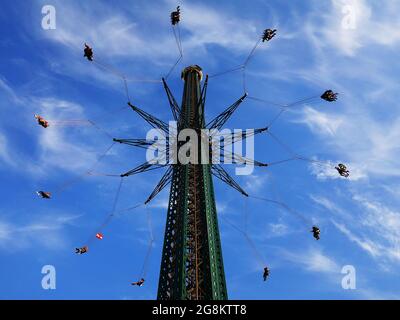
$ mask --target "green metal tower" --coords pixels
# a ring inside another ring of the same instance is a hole
[[[163,300],[169,299],[176,300],[188,299],[193,300],[218,300],[227,299],[227,294],[221,247],[210,164],[179,164],[173,165],[172,179],[164,241],[158,291],[158,299]],[[194,129],[200,138],[200,130],[205,128],[204,107],[204,99],[200,85],[202,78],[201,68],[197,66],[191,66],[184,69],[182,73],[182,78],[184,82],[184,88],[180,116],[178,120],[178,131],[187,128]]]
[[[206,124],[204,111],[208,80],[206,76],[202,89],[200,85],[203,77],[201,67],[194,65],[184,69],[182,73],[184,88],[181,107],[176,101],[165,80],[162,79],[173,117],[177,124],[177,135],[187,128],[195,131],[198,142],[197,162],[180,163],[177,158],[170,162],[172,156],[167,148],[164,154],[166,162],[147,161],[120,176],[125,177],[160,168],[167,167],[166,171],[146,201],[148,203],[169,184],[171,185],[164,239],[158,290],[158,300],[220,300],[227,299],[227,293],[215,201],[212,176],[216,177],[238,191],[245,196],[249,196],[219,164],[212,161],[204,161],[204,148],[210,152],[206,155],[206,159],[211,160],[215,156],[220,157],[225,154],[223,148],[214,146],[212,132],[220,130],[247,96],[246,93],[216,117]],[[167,137],[168,144],[175,146],[178,151],[187,141],[177,142],[176,138],[170,141],[170,128],[167,123],[128,102],[129,107],[145,120],[149,124]],[[147,148],[154,143],[145,139],[114,139],[114,141],[137,147]],[[267,130],[267,128],[263,128],[231,136],[230,144]],[[236,154],[232,153],[230,163],[239,164],[250,161]],[[210,130],[210,136],[206,136],[206,141],[201,133],[202,128]],[[256,166],[265,166],[265,164],[255,161],[251,161]]]

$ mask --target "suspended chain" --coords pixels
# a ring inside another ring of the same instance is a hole
[[[175,68],[183,58],[183,51],[182,47],[181,40],[180,32],[179,23],[176,24],[176,28],[178,31],[178,35],[177,35],[174,24],[173,26],[172,24],[172,29],[176,43],[178,48],[179,54],[179,56],[177,60],[174,64],[170,69],[165,77],[165,79],[169,79],[168,78]]]
[[[152,250],[154,240],[152,227],[150,210],[149,209],[147,205],[146,208],[146,213],[149,231],[150,236],[147,250],[145,258],[143,264],[140,278],[143,278],[143,280],[146,276],[149,264],[151,252]]]
[[[101,226],[96,229],[89,237],[86,243],[87,246],[89,246],[92,242],[95,238],[96,240],[95,234],[102,231],[109,223],[114,215],[116,210],[120,194],[123,182],[123,178],[121,177],[113,203],[111,212],[107,216],[105,220],[101,225]]]
[[[308,218],[301,214],[297,211],[289,207],[289,206],[282,202],[274,200],[261,197],[254,196],[250,196],[250,198],[256,199],[271,203],[275,204],[283,208],[294,215],[298,218],[304,222],[305,222],[308,224],[312,224],[312,221]]]
[[[237,231],[242,234],[250,246],[253,251],[254,254],[261,265],[263,268],[266,264],[262,254],[259,251],[251,238],[247,233],[247,231],[244,231],[240,228],[227,219],[224,215],[220,215],[221,218],[233,228]]]
[[[52,192],[56,193],[60,192],[81,179],[87,175],[91,175],[92,172],[101,160],[108,154],[115,144],[115,142],[113,142],[97,159],[91,167],[86,171],[78,176],[71,179],[63,183]]]

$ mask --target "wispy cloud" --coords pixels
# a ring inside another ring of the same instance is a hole
[[[168,205],[169,201],[168,196],[166,197],[158,197],[153,200],[149,205],[151,208],[162,209],[168,209]]]
[[[379,10],[374,10],[376,9],[372,2],[364,0],[332,0],[330,5],[329,12],[323,15],[324,24],[322,24],[316,34],[321,35],[325,41],[321,42],[333,46],[344,55],[353,56],[361,49],[369,45],[380,45],[391,46],[400,43],[400,34],[399,30],[400,24],[395,14],[400,8],[399,4],[393,1],[385,4],[384,6],[379,6]]]
[[[287,224],[283,223],[272,223],[268,224],[268,233],[269,237],[282,237],[287,235],[290,231],[289,227]]]
[[[295,119],[294,122],[298,123],[302,123],[309,127],[311,131],[318,134],[325,135],[334,136],[340,127],[344,120],[339,114],[333,115],[329,115],[328,113],[319,111],[309,106],[307,106],[302,110],[300,118]]]
[[[0,91],[3,91],[14,103],[19,104],[21,103],[21,100],[12,88],[2,76],[0,74]]]
[[[379,256],[379,252],[380,250],[379,245],[378,245],[372,241],[367,239],[362,239],[359,237],[355,236],[355,234],[348,229],[344,224],[337,223],[336,221],[332,219],[331,221],[336,228],[346,235],[349,239],[349,240],[354,242],[374,257],[375,257]]]
[[[350,219],[342,220],[346,222],[338,222],[336,218],[331,219],[332,224],[351,241],[358,245],[361,249],[365,251],[380,263],[400,263],[400,213],[392,210],[383,204],[376,201],[372,201],[364,196],[356,195],[352,198],[362,207],[362,211],[357,215]]]
[[[301,253],[295,252],[283,251],[283,258],[298,265],[302,267],[309,272],[316,272],[328,274],[339,274],[341,269],[337,262],[332,259],[316,248],[311,248]]]
[[[13,165],[12,164],[14,163],[11,158],[10,153],[8,146],[8,142],[5,136],[1,132],[0,135],[0,159],[4,161],[5,163]]]
[[[68,243],[67,238],[63,230],[67,225],[71,225],[80,215],[56,214],[58,215],[50,215],[42,216],[34,221],[26,224],[19,224],[3,220],[0,221],[0,249],[6,252],[29,249],[37,245],[43,248],[54,250],[65,247]]]
[[[66,170],[75,172],[89,169],[96,161],[96,154],[91,151],[94,146],[85,145],[76,135],[70,133],[74,130],[73,126],[67,127],[57,126],[57,120],[72,119],[80,119],[84,118],[83,113],[83,107],[75,103],[69,101],[52,98],[35,99],[35,104],[38,108],[43,116],[50,121],[50,127],[40,131],[38,138],[39,140],[40,151],[39,160],[42,166],[49,168],[60,168]]]
[[[352,163],[348,161],[338,160],[334,162],[330,160],[326,161],[323,161],[315,159],[316,161],[310,163],[309,166],[311,173],[317,177],[317,179],[323,180],[330,179],[335,179],[355,181],[365,178],[367,178],[366,167],[367,166],[356,163]],[[335,168],[339,163],[346,163],[346,167],[350,172],[350,176],[346,178],[339,175]]]
[[[400,136],[400,113],[397,99],[394,98],[399,89],[397,78],[398,71],[391,52],[400,45],[398,21],[392,13],[400,9],[400,3],[391,2],[377,8],[373,2],[361,0],[333,0],[328,3],[317,3],[302,27],[302,38],[312,46],[312,63],[305,68],[301,65],[293,65],[292,73],[319,87],[323,85],[340,93],[338,102],[329,105],[329,111],[322,111],[310,106],[303,108],[296,121],[308,127],[325,146],[325,151],[335,158],[341,158],[351,165],[354,181],[362,177],[393,176],[400,177],[400,171],[396,163],[400,153],[400,149],[397,142]],[[342,23],[349,9],[354,11],[356,19],[355,29],[343,27]],[[395,66],[389,70],[385,65]],[[387,59],[383,64],[382,55]],[[382,105],[391,107],[382,109]],[[332,175],[325,173],[327,177]]]
[[[349,219],[353,218],[352,217],[347,211],[343,209],[335,202],[329,199],[325,196],[319,195],[310,195],[311,200],[326,209],[330,212],[336,214],[342,218]]]
[[[246,192],[248,192],[252,194],[256,194],[257,193],[261,190],[263,190],[263,187],[266,183],[268,179],[268,175],[252,174],[251,175],[245,176],[244,180],[245,182],[244,188]]]
[[[254,36],[259,32],[254,21],[242,19],[236,15],[231,15],[227,12],[222,12],[201,4],[190,3],[186,3],[184,7],[184,23],[181,25],[191,34],[184,42],[185,48],[195,49],[204,48],[208,45],[213,44],[226,48],[242,51],[248,51],[254,44]]]
[[[85,115],[84,108],[77,103],[71,101],[49,96],[44,98],[21,94],[15,89],[7,84],[7,96],[5,101],[9,101],[15,108],[19,108],[22,112],[15,114],[15,121],[28,124],[20,127],[24,134],[29,134],[29,138],[36,142],[35,144],[36,152],[30,152],[29,154],[19,145],[9,143],[10,139],[9,134],[4,132],[0,132],[0,159],[5,164],[11,167],[17,168],[35,176],[46,174],[52,169],[61,169],[74,172],[86,170],[96,162],[97,154],[92,150],[101,150],[106,147],[97,139],[93,139],[98,132],[89,122],[85,122]],[[34,116],[35,112],[41,115],[46,119],[50,121],[50,126],[45,129],[37,126]],[[86,126],[79,128],[80,132],[78,133],[74,124],[86,124]],[[67,122],[65,127],[65,120],[83,120],[83,122]],[[85,139],[82,139],[82,133],[85,133]],[[62,124],[64,120],[64,127]]]

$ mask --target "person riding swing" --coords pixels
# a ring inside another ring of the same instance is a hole
[[[35,118],[37,119],[39,126],[40,124],[43,128],[47,128],[49,126],[49,122],[39,115],[35,115]]]
[[[345,178],[349,177],[350,173],[346,166],[344,164],[340,163],[335,168],[342,177],[347,177]]]
[[[83,254],[88,252],[88,246],[86,246],[79,248],[75,248],[75,253],[78,254]]]
[[[264,270],[263,276],[263,280],[266,281],[269,276],[270,272],[268,267],[265,267]]]
[[[51,194],[50,192],[40,191],[35,192],[37,193],[37,195],[44,199],[49,199],[51,198]]]
[[[143,286],[143,285],[145,281],[144,277],[143,279],[142,277],[139,281],[133,282],[132,281],[131,285],[135,286],[135,285],[140,287]]]
[[[171,21],[172,25],[175,25],[179,23],[180,21],[180,7],[179,5],[176,9],[176,11],[171,12]]]
[[[90,46],[85,43],[84,46],[85,46],[84,51],[84,57],[86,57],[89,61],[93,61],[93,50]]]
[[[311,232],[313,233],[313,237],[317,240],[321,239],[320,238],[320,229],[318,227],[314,226],[313,225]]]
[[[322,99],[329,102],[333,102],[337,100],[338,93],[334,93],[332,90],[326,90],[321,96]]]
[[[275,29],[271,30],[273,29],[265,29],[262,37],[262,42],[269,41],[276,35],[277,30]]]

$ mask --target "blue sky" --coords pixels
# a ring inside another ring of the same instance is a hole
[[[144,138],[149,127],[132,111],[124,107],[127,101],[122,80],[83,59],[82,46],[85,41],[94,47],[96,58],[135,79],[160,79],[177,59],[178,53],[169,23],[169,12],[179,4],[182,8],[182,30],[183,60],[169,78],[170,86],[179,102],[182,94],[181,68],[198,63],[208,75],[242,64],[265,27],[278,28],[277,38],[259,47],[247,68],[247,90],[251,96],[283,104],[318,94],[329,88],[341,93],[338,102],[331,104],[321,101],[311,104],[302,104],[283,114],[270,130],[299,154],[333,164],[345,162],[351,171],[350,179],[342,179],[329,167],[314,166],[306,162],[292,162],[269,168],[257,168],[251,176],[234,177],[250,195],[282,201],[321,228],[321,241],[315,241],[309,231],[311,226],[279,207],[254,199],[243,199],[236,191],[217,181],[215,186],[220,226],[228,293],[230,299],[399,299],[400,234],[399,187],[400,124],[398,51],[400,46],[399,0],[382,2],[361,0],[303,1],[172,1],[84,1],[4,1],[0,15],[0,113],[0,176],[1,180],[0,239],[0,299],[154,299],[156,295],[168,195],[167,188],[149,206],[155,239],[144,288],[129,286],[140,276],[149,237],[145,207],[114,218],[103,231],[104,239],[93,243],[87,255],[77,256],[73,251],[98,230],[111,208],[119,182],[118,178],[97,176],[84,178],[64,189],[65,183],[85,172],[110,145],[110,136],[92,126],[54,126],[44,129],[37,125],[33,116],[38,113],[51,120],[92,119],[113,137]],[[206,110],[209,120],[243,94],[241,72],[209,80]],[[131,101],[166,121],[172,119],[161,83],[128,82]],[[145,200],[162,174],[162,169],[124,179],[117,209],[127,208]],[[265,126],[280,110],[274,106],[247,100],[226,125],[231,128],[257,128]],[[145,151],[117,144],[95,169],[100,172],[120,174],[145,161]],[[266,162],[288,158],[287,152],[266,134],[256,137],[255,159]],[[54,265],[57,272],[57,290],[43,290],[41,269],[44,265]],[[56,30],[43,30],[41,9],[46,3],[56,7]],[[351,264],[356,268],[357,290],[343,290],[341,268]],[[243,226],[247,211],[248,233],[257,248],[257,255],[244,237],[225,221]],[[50,201],[39,200],[34,192],[39,189],[60,190]],[[356,17],[353,30],[342,26],[349,6]],[[267,283],[262,281],[262,268],[265,263],[271,268],[271,276]]]

